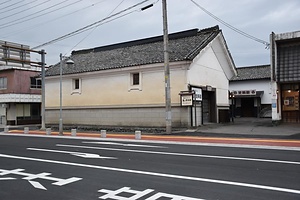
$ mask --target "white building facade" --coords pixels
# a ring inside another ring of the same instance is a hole
[[[230,80],[230,102],[232,106],[233,111],[232,115],[235,117],[271,117],[271,101],[272,97],[271,84],[271,71],[270,65],[262,65],[258,66],[254,66],[242,67],[237,68],[238,75]]]
[[[163,42],[161,36],[90,49],[72,52],[71,59],[75,62],[74,66],[64,66],[63,75],[63,120],[65,124],[108,126],[130,126],[165,127],[165,96],[163,52]],[[227,47],[224,37],[218,27],[214,27],[201,30],[195,29],[169,35],[171,89],[172,123],[173,127],[182,127],[197,126],[207,122],[219,122],[224,113],[228,113],[229,107],[228,101],[229,79],[236,74],[235,66]],[[58,124],[59,104],[59,64],[49,68],[46,73],[46,124]],[[191,92],[201,88],[203,99],[189,106],[182,106],[181,92]]]

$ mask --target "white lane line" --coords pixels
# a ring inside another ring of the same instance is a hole
[[[266,159],[246,158],[240,157],[220,156],[209,155],[193,154],[176,153],[164,152],[146,151],[140,150],[120,149],[113,148],[93,147],[89,146],[71,145],[58,144],[55,146],[68,147],[75,148],[94,149],[102,150],[115,151],[127,152],[142,153],[152,154],[167,155],[179,156],[194,157],[208,158],[221,159],[240,160],[248,161],[263,162],[275,163],[288,164],[300,165],[300,162],[293,161],[277,160]]]
[[[32,186],[38,189],[47,190],[45,187],[38,182],[34,181],[28,181]]]
[[[5,180],[15,180],[17,178],[8,177],[6,178],[0,178],[0,181]]]
[[[149,145],[133,144],[125,143],[109,142],[90,142],[84,141],[81,143],[93,144],[97,144],[112,145],[121,146],[136,147],[154,148],[167,148],[169,147],[157,146]]]
[[[47,149],[31,148],[27,148],[27,150],[36,151],[50,152],[57,153],[69,154],[71,155],[80,157],[85,158],[92,158],[109,159],[116,159],[118,158],[111,157],[107,157],[101,156],[97,154],[87,153],[77,152],[65,151],[57,150]]]
[[[125,169],[119,168],[100,166],[80,163],[76,163],[60,161],[44,159],[35,158],[18,156],[2,154],[0,154],[0,157],[7,158],[24,160],[40,162],[58,164],[72,166],[80,167],[97,169],[113,171],[128,173],[145,175],[162,177],[169,178],[187,180],[192,181],[205,182],[212,183],[229,185],[243,187],[244,187],[267,190],[281,192],[289,193],[298,194],[300,195],[300,190],[293,189],[287,188],[276,187],[263,185],[251,184],[247,183],[230,181],[213,179],[186,176],[169,174],[152,172],[136,170]]]

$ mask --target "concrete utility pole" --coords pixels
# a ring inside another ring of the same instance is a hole
[[[164,49],[164,64],[165,74],[164,72],[165,78],[165,94],[166,114],[166,132],[167,134],[171,134],[172,132],[172,123],[171,104],[170,84],[170,77],[169,60],[169,56],[168,37],[168,33],[167,14],[167,9],[166,0],[162,0],[163,18],[163,29]]]
[[[60,53],[60,93],[59,97],[60,101],[60,105],[59,120],[59,135],[63,135],[63,127],[62,112],[62,67],[63,63],[61,62],[63,62],[62,53]]]
[[[45,124],[45,54],[46,54],[44,49],[43,49],[40,51],[41,55],[42,73],[42,93],[41,97],[42,95],[41,110],[41,117],[42,119],[41,130],[45,130],[46,129]]]

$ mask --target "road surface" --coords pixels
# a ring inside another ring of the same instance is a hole
[[[268,199],[277,200],[300,200],[300,151],[294,150],[252,148],[200,145],[196,143],[182,144],[167,142],[163,143],[126,141],[103,139],[78,139],[29,136],[0,135],[0,200],[27,200],[38,199],[51,200],[55,199],[72,200],[112,199],[121,200],[137,200],[174,199],[191,200],[195,199],[216,200],[250,199],[263,200]]]

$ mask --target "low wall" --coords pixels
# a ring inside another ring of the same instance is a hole
[[[152,127],[164,127],[166,124],[165,116],[166,114],[165,107],[149,107],[145,108],[95,108],[67,109],[63,109],[62,113],[63,123],[66,124],[94,125],[109,126],[129,126]],[[191,124],[190,121],[190,115],[187,107],[172,107],[172,127],[187,127]],[[55,124],[59,122],[59,109],[46,109],[45,116],[46,120],[46,124]]]

